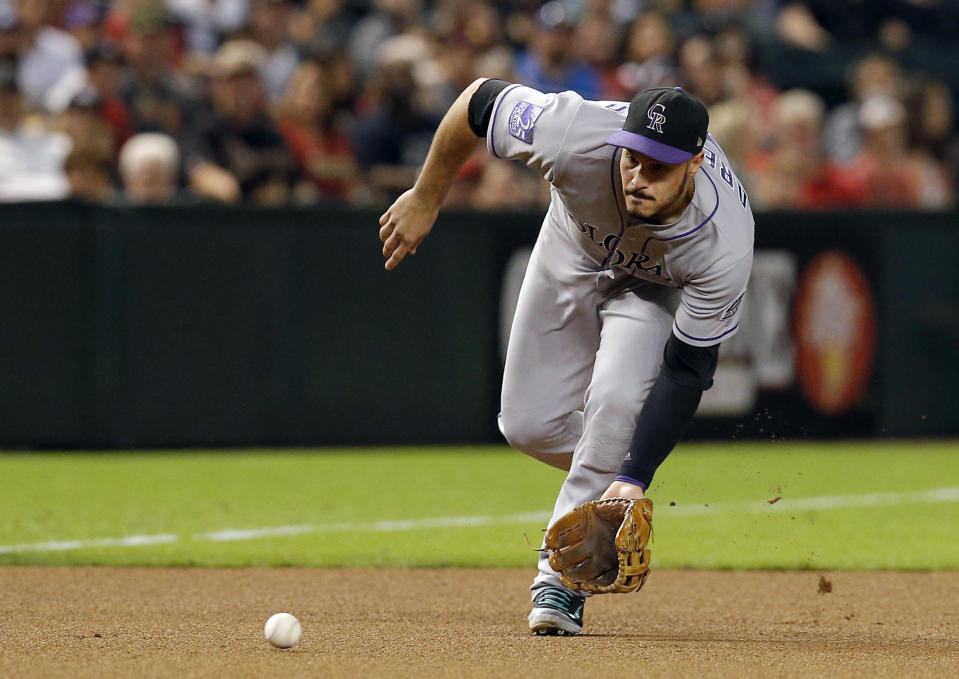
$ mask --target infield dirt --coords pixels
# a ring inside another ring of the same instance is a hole
[[[587,602],[584,635],[573,638],[531,636],[526,627],[530,570],[196,569],[0,567],[0,677],[368,677],[591,677],[614,676],[701,677],[959,677],[959,573],[882,572],[878,573],[654,571],[641,593],[602,596]],[[270,647],[262,636],[263,624],[272,612],[293,612],[303,622],[304,636],[295,648],[283,651]]]

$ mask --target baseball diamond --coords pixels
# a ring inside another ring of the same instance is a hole
[[[959,662],[955,612],[959,604],[959,573],[829,573],[830,593],[817,572],[770,572],[656,571],[642,592],[641,629],[636,626],[638,597],[601,597],[590,606],[587,632],[573,640],[524,635],[515,614],[524,604],[527,573],[518,569],[459,570],[385,569],[192,569],[0,567],[0,675],[12,677],[70,677],[80,679],[124,677],[364,677],[458,678],[616,676],[625,672],[677,678],[952,677]],[[295,607],[303,624],[303,640],[291,650],[275,650],[262,639],[262,624],[277,606]]]

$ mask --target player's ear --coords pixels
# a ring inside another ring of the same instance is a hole
[[[701,151],[690,159],[690,164],[688,172],[689,176],[696,174],[699,170],[704,160],[704,153]]]

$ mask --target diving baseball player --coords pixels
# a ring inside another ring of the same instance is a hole
[[[573,92],[546,94],[524,86],[487,78],[473,83],[458,97],[440,124],[418,181],[379,218],[387,271],[393,269],[427,237],[456,173],[484,136],[490,153],[499,158],[518,159],[539,170],[551,186],[551,201],[524,279],[510,335],[503,381],[499,426],[508,443],[527,454],[569,472],[555,502],[551,524],[577,506],[602,497],[643,498],[655,472],[691,422],[704,390],[711,386],[720,342],[734,334],[752,265],[753,219],[747,197],[723,151],[707,133],[708,114],[700,100],[677,87],[644,90],[629,102],[588,101]],[[533,605],[528,624],[535,634],[579,634],[585,594],[565,586],[543,553],[531,588]]]

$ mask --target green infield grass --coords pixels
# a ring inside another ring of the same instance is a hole
[[[563,474],[501,445],[488,447],[85,453],[0,453],[0,564],[76,564],[210,566],[532,566],[536,558],[523,536],[538,544]],[[653,567],[816,569],[959,569],[959,442],[912,441],[885,443],[683,444],[663,464],[648,494],[655,503]]]

